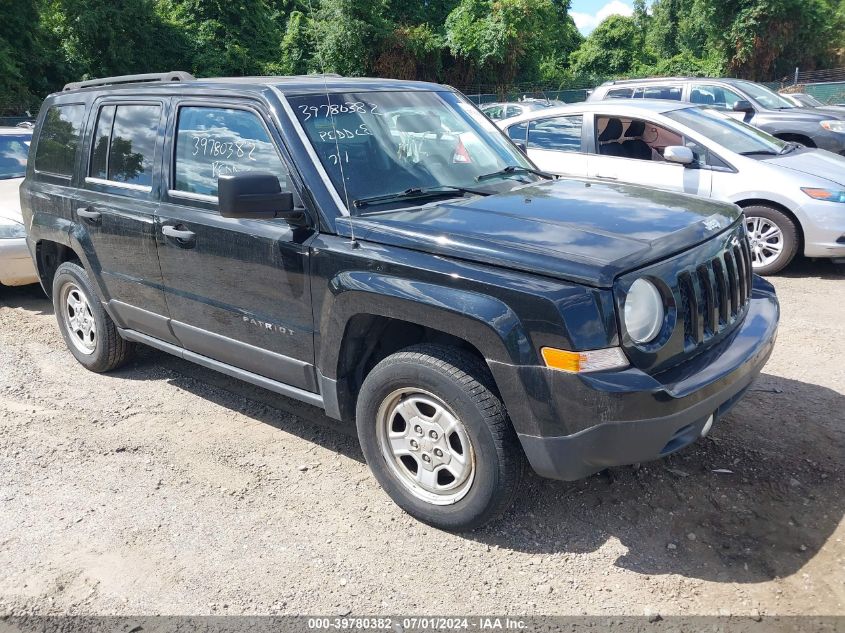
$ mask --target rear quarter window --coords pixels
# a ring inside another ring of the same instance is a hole
[[[74,168],[76,153],[79,144],[81,127],[85,109],[83,104],[54,106],[50,107],[45,116],[41,129],[34,159],[34,164],[36,171],[67,177],[71,176]]]

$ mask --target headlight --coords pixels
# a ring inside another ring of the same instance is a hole
[[[821,121],[820,126],[829,131],[841,133],[845,133],[845,121],[835,120],[830,120],[826,121]]]
[[[26,236],[26,231],[23,224],[7,219],[0,219],[0,239],[25,238]]]
[[[656,286],[648,280],[640,278],[633,283],[628,292],[624,305],[624,321],[627,332],[633,341],[640,344],[651,342],[660,333],[664,320],[665,312],[662,298]]]
[[[806,187],[801,189],[805,194],[814,199],[833,202],[845,203],[845,191],[840,191],[821,188],[814,188]]]

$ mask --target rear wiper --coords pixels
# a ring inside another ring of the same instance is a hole
[[[423,188],[413,187],[400,192],[358,199],[353,201],[353,205],[358,209],[405,199],[423,199],[450,196],[454,194],[467,195],[465,194],[484,196],[491,195],[491,192],[456,186],[441,186],[443,187]]]
[[[476,177],[476,181],[481,182],[485,180],[500,177],[508,177],[512,175],[518,175],[527,173],[535,175],[548,180],[556,179],[558,176],[543,171],[531,168],[518,166],[508,166],[498,171]]]

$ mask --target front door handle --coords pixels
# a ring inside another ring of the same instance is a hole
[[[77,208],[76,213],[78,217],[93,221],[95,222],[101,220],[101,212],[96,210],[91,207],[86,207],[82,208]]]
[[[193,232],[183,228],[178,228],[183,225],[172,226],[166,225],[162,227],[162,232],[164,236],[175,239],[182,246],[193,245],[197,235]]]

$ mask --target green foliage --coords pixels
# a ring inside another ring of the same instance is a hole
[[[634,11],[631,17],[610,16],[586,39],[579,34],[569,14],[570,0],[0,0],[0,114],[34,110],[44,95],[70,81],[105,75],[184,69],[200,76],[326,72],[430,80],[505,92],[515,84],[563,88],[580,87],[611,77],[657,75],[732,75],[767,80],[790,74],[797,65],[803,70],[845,64],[845,0],[653,0],[633,0]]]
[[[386,6],[386,0],[322,0],[311,21],[310,31],[314,47],[314,55],[311,61],[311,70],[315,72],[333,72],[348,76],[362,76],[367,74],[374,61],[374,53],[389,35],[391,26],[384,17]]]
[[[633,73],[642,65],[644,52],[644,35],[634,18],[613,14],[600,24],[571,56],[572,70],[576,75],[611,76],[624,76]]]
[[[551,0],[462,0],[446,19],[446,41],[454,58],[468,62],[475,78],[502,86],[511,83],[519,77],[536,81],[542,73],[541,68],[554,67],[554,57],[564,58],[581,41],[567,10]]]

